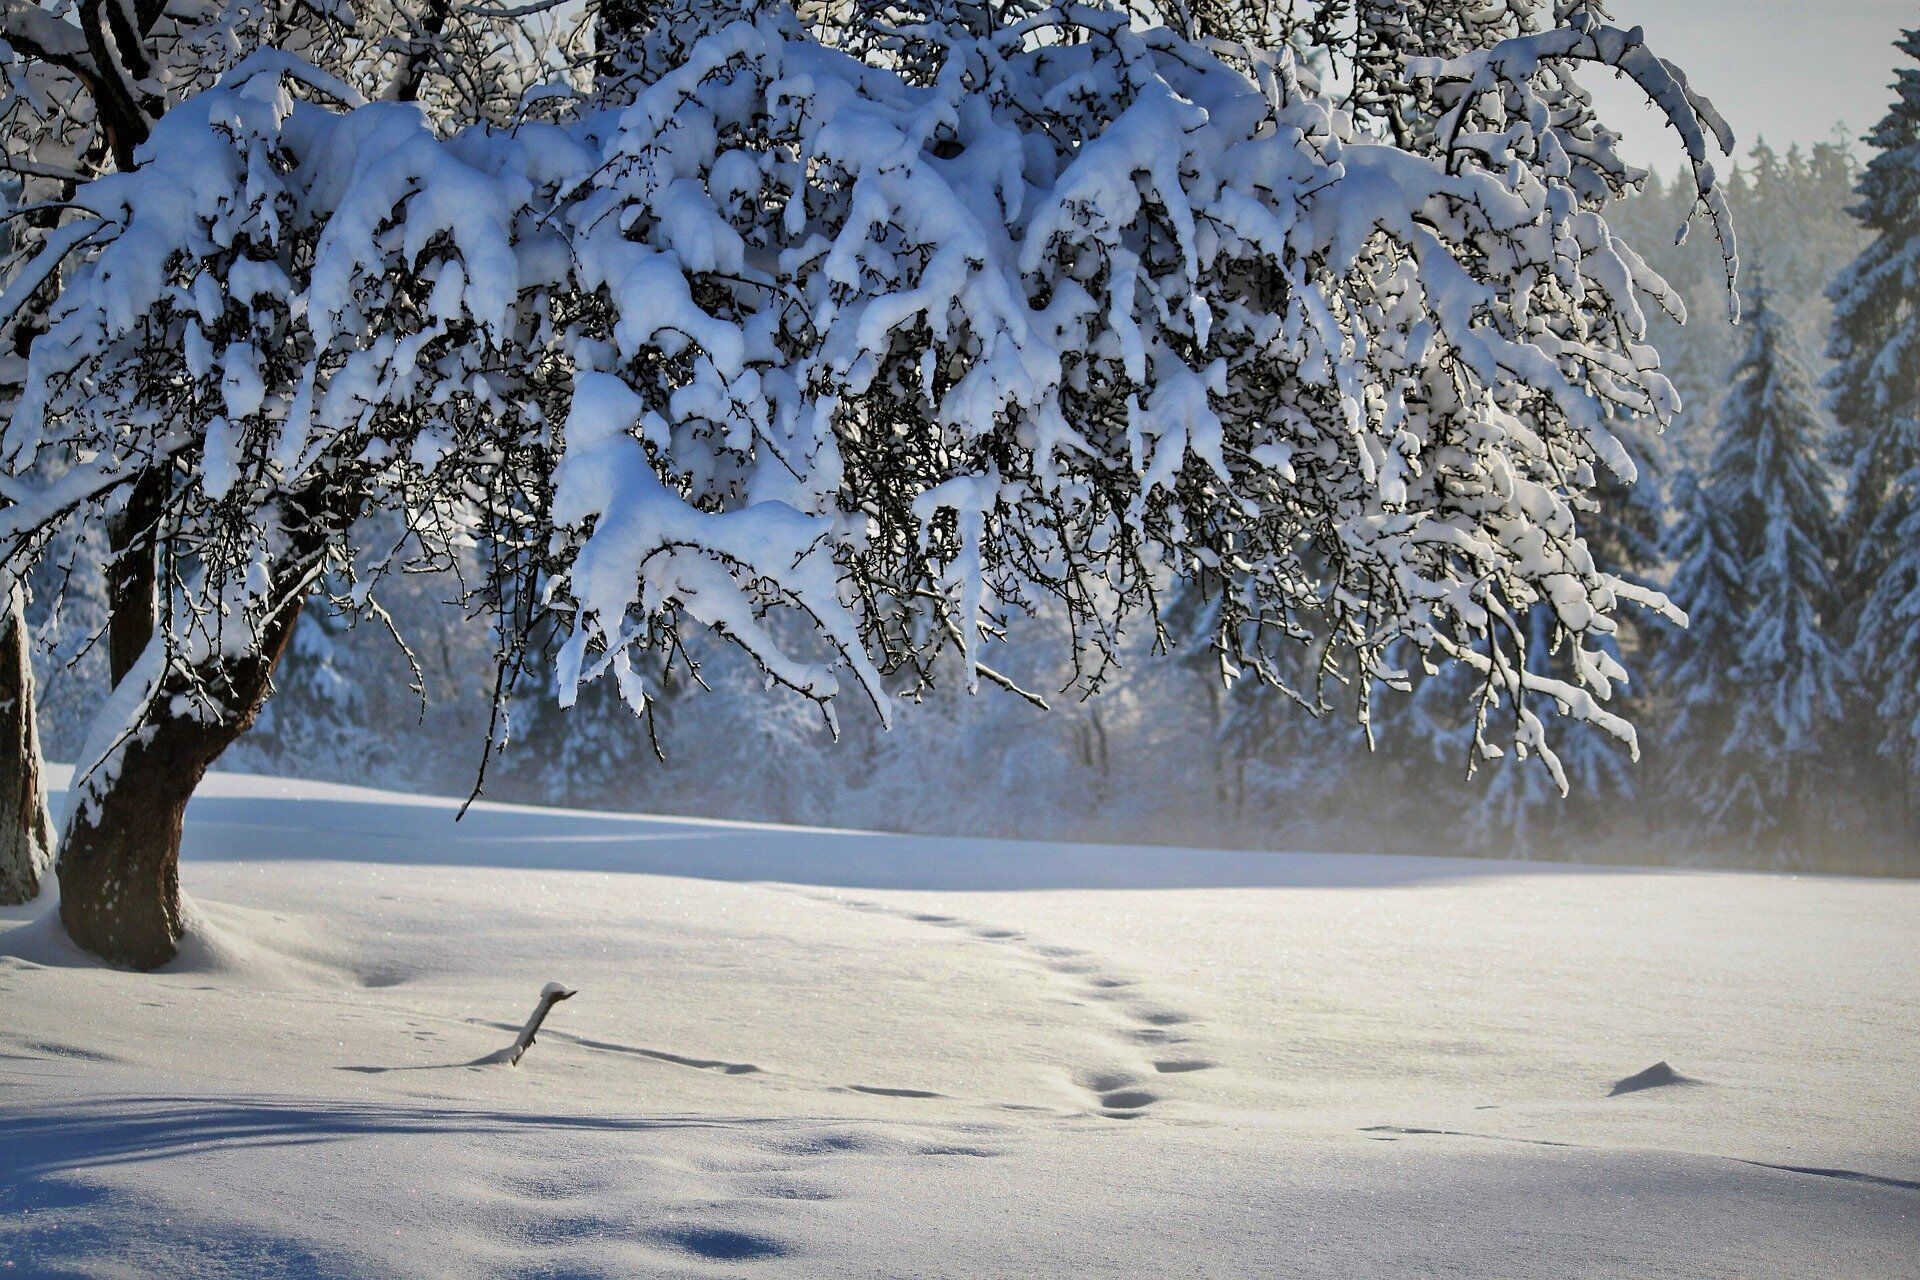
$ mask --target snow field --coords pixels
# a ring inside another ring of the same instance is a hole
[[[191,813],[185,876],[202,929],[168,972],[134,976],[86,964],[33,908],[0,915],[0,1253],[15,1274],[113,1276],[1043,1276],[1098,1275],[1897,1276],[1920,1246],[1920,1079],[1911,1054],[1920,971],[1919,887],[1899,882],[1628,871],[1443,859],[1278,855],[935,840],[481,805],[456,827],[450,802],[277,779],[214,775]],[[509,1043],[549,979],[572,986],[519,1068],[471,1065]],[[1685,1080],[1608,1096],[1614,1084],[1663,1059]]]

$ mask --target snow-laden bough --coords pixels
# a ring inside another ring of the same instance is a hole
[[[773,2],[666,10],[630,56],[632,72],[558,122],[444,131],[418,103],[376,102],[268,52],[159,120],[136,168],[79,186],[72,217],[15,286],[66,273],[4,440],[0,558],[17,575],[63,521],[139,518],[161,556],[165,602],[145,697],[118,699],[89,786],[109,786],[115,752],[155,716],[251,719],[221,664],[252,653],[324,575],[352,607],[372,608],[381,574],[409,564],[460,564],[515,663],[539,614],[559,617],[558,696],[609,673],[638,708],[650,698],[647,663],[702,628],[742,645],[772,679],[828,706],[850,686],[887,715],[903,670],[929,679],[943,651],[974,681],[1006,613],[1053,603],[1094,686],[1126,626],[1153,626],[1175,590],[1199,589],[1225,673],[1283,682],[1282,651],[1299,647],[1328,681],[1400,683],[1389,654],[1462,663],[1480,675],[1481,748],[1553,756],[1533,707],[1546,703],[1632,743],[1632,728],[1604,706],[1623,673],[1606,646],[1622,602],[1670,607],[1594,564],[1577,516],[1602,471],[1632,478],[1614,423],[1671,416],[1677,400],[1646,340],[1644,302],[1678,312],[1677,296],[1607,229],[1603,206],[1633,180],[1569,74],[1582,61],[1624,71],[1675,124],[1733,269],[1733,250],[1707,149],[1731,141],[1709,105],[1632,33],[1577,18],[1450,57],[1407,61],[1404,112],[1427,122],[1419,142],[1393,141],[1317,88],[1292,55],[1141,24],[1110,8],[1068,4],[1022,9],[999,27],[933,16],[888,40],[837,41]],[[399,513],[403,547],[367,534],[371,512]],[[1540,610],[1560,659],[1529,663]]]

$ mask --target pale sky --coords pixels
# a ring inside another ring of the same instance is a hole
[[[1913,0],[1610,0],[1609,9],[1617,26],[1641,25],[1654,52],[1684,68],[1693,87],[1712,99],[1735,131],[1741,154],[1760,136],[1778,150],[1828,139],[1839,121],[1856,140],[1886,113],[1896,60],[1920,67],[1891,47],[1900,29],[1920,26],[1920,5]],[[1630,89],[1612,82],[1612,76],[1588,74],[1583,81],[1593,89],[1604,119],[1624,136],[1624,150],[1630,162],[1670,170],[1681,162],[1676,136],[1658,123],[1658,117],[1636,105]]]

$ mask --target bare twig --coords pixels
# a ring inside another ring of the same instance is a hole
[[[575,995],[576,991],[557,982],[549,982],[542,989],[538,1003],[512,1045],[480,1060],[482,1064],[496,1064],[517,1065],[527,1050],[535,1043],[536,1035],[554,1005]]]

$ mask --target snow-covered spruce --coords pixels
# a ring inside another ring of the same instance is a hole
[[[1743,576],[1747,562],[1729,515],[1711,486],[1690,469],[1675,476],[1672,495],[1673,521],[1667,532],[1665,551],[1673,568],[1665,590],[1688,614],[1686,628],[1669,628],[1657,650],[1655,681],[1669,699],[1661,732],[1674,751],[1663,761],[1671,773],[1671,789],[1691,801],[1700,800],[1700,773],[1717,773],[1718,748],[1730,733],[1732,709],[1738,698],[1738,655],[1745,629],[1747,598]],[[1685,744],[1706,748],[1699,760],[1687,756]]]
[[[1850,471],[1843,570],[1853,621],[1852,656],[1860,671],[1878,674],[1876,715],[1886,727],[1881,749],[1904,775],[1909,792],[1920,783],[1920,646],[1920,68],[1908,66],[1897,71],[1895,104],[1867,140],[1878,150],[1861,174],[1854,214],[1875,238],[1834,281],[1828,293],[1834,305],[1830,407],[1843,429],[1841,454]],[[1920,28],[1905,32],[1895,47],[1920,60]]]
[[[1681,561],[1672,589],[1680,605],[1705,616],[1700,630],[1672,637],[1662,652],[1671,668],[1662,683],[1680,696],[1667,754],[1682,791],[1717,832],[1766,842],[1788,858],[1810,856],[1809,844],[1835,824],[1824,799],[1832,794],[1850,673],[1833,623],[1840,597],[1832,574],[1832,507],[1823,460],[1828,441],[1789,325],[1760,292],[1752,309],[1750,342],[1720,414],[1712,484],[1687,494],[1676,545]]]
[[[300,605],[324,572],[367,609],[389,569],[468,558],[509,667],[542,607],[567,621],[559,696],[606,672],[641,707],[654,679],[636,655],[671,653],[690,627],[736,641],[776,680],[829,706],[848,682],[887,715],[882,673],[959,651],[973,680],[1002,617],[1052,597],[1072,619],[1076,652],[1097,663],[1181,581],[1200,585],[1226,671],[1277,679],[1286,647],[1315,647],[1324,673],[1397,684],[1388,651],[1465,667],[1481,752],[1507,739],[1556,768],[1540,710],[1557,710],[1631,742],[1632,728],[1602,705],[1624,673],[1607,648],[1621,601],[1665,602],[1596,568],[1575,523],[1576,501],[1605,473],[1633,473],[1612,421],[1670,416],[1675,399],[1645,339],[1643,300],[1675,307],[1673,293],[1609,232],[1600,208],[1629,178],[1569,76],[1583,60],[1623,69],[1670,115],[1695,162],[1701,200],[1727,236],[1706,150],[1726,129],[1638,39],[1587,19],[1408,66],[1405,113],[1430,122],[1419,147],[1376,141],[1280,53],[1193,40],[1094,6],[1049,6],[988,31],[929,15],[913,38],[940,54],[924,76],[879,51],[859,59],[774,4],[665,14],[628,58],[633,73],[564,122],[442,132],[414,103],[359,104],[350,86],[269,50],[158,120],[137,169],[83,185],[56,246],[68,269],[7,435],[0,557],[17,572],[65,521],[116,521],[141,531],[164,586],[159,626],[93,735],[69,840],[120,842],[91,893],[158,897],[148,962],[171,953],[172,851],[130,834],[126,795],[172,830],[198,772],[254,717]],[[402,513],[401,546],[363,536],[372,511]],[[1527,655],[1544,635],[1559,653],[1554,676]]]

